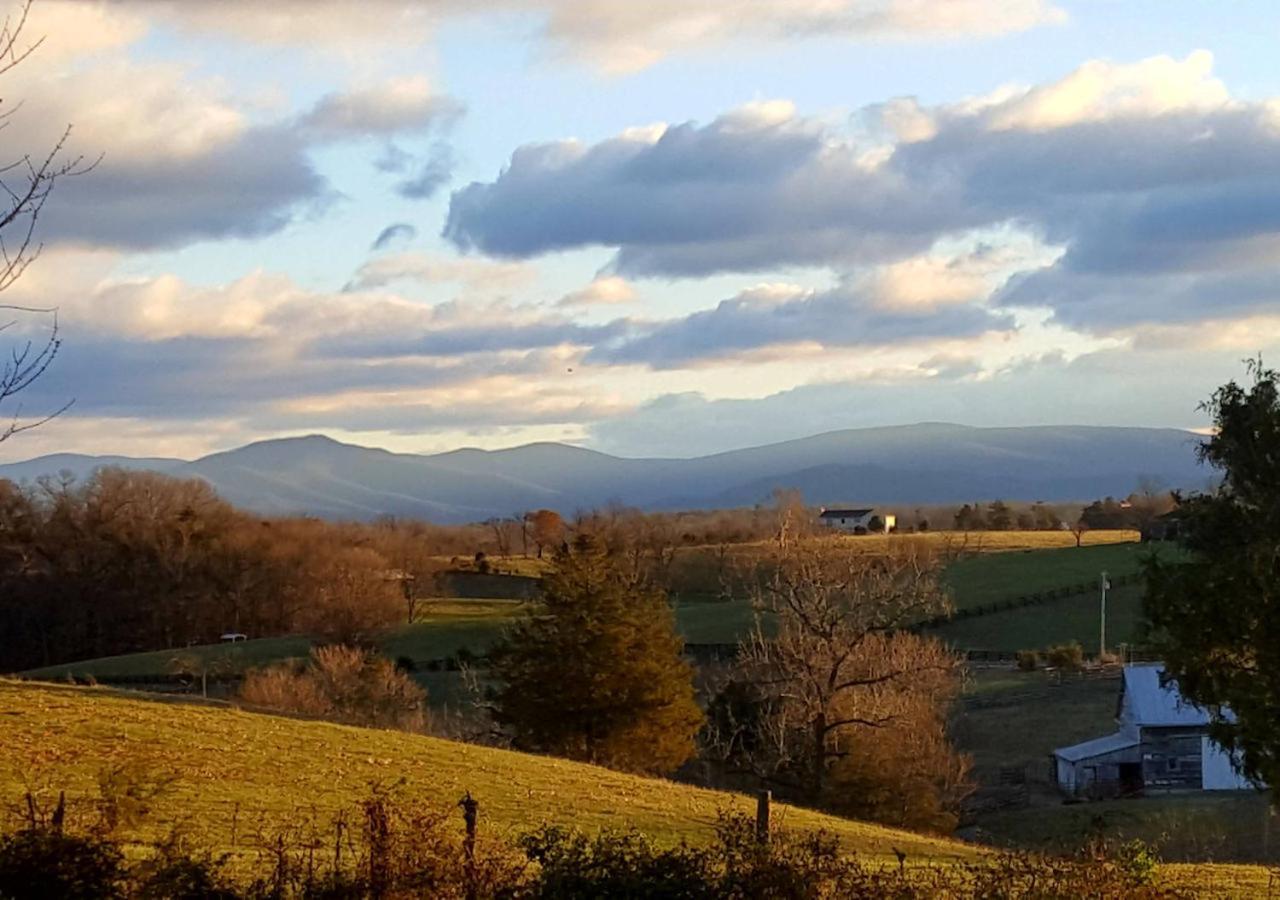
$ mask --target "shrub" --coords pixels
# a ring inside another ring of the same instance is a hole
[[[103,838],[67,835],[55,828],[28,828],[0,839],[0,896],[10,900],[106,900],[123,896],[124,871],[122,854],[114,844]]]
[[[1078,671],[1083,668],[1084,657],[1081,645],[1077,641],[1065,644],[1054,646],[1045,651],[1045,660],[1048,666],[1064,671]]]
[[[249,704],[307,715],[347,724],[421,732],[426,726],[425,691],[388,659],[354,647],[330,646],[313,649],[308,665],[300,668],[290,663],[248,673],[240,690],[240,699]]]
[[[133,873],[134,884],[130,896],[136,900],[236,900],[241,896],[224,872],[225,858],[215,858],[209,853],[189,852],[175,837],[158,849],[154,857],[139,864]]]
[[[99,807],[103,827],[110,833],[119,828],[134,828],[142,822],[150,812],[153,802],[170,788],[173,779],[157,773],[135,762],[130,761],[101,770],[98,775]]]
[[[1033,671],[1039,667],[1041,660],[1039,651],[1032,649],[1027,650],[1021,650],[1017,652],[1016,657],[1018,669],[1024,671]]]

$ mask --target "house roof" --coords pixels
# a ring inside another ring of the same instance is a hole
[[[820,515],[820,518],[860,518],[871,514],[874,510],[871,508],[863,508],[859,509],[824,509]]]
[[[1123,675],[1123,690],[1135,725],[1148,727],[1187,726],[1207,725],[1211,719],[1208,711],[1183,699],[1174,680],[1162,678],[1164,670],[1162,664],[1126,665]]]
[[[1086,741],[1082,743],[1055,750],[1054,755],[1069,762],[1074,762],[1103,755],[1137,746],[1139,742],[1136,738],[1117,732],[1111,735]]]

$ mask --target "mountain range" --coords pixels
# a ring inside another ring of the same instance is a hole
[[[564,444],[537,443],[496,451],[465,449],[430,455],[399,453],[342,443],[321,435],[261,441],[194,460],[58,454],[0,465],[0,477],[22,482],[67,471],[81,478],[101,466],[121,466],[205,479],[232,504],[266,515],[305,514],[335,519],[370,519],[383,515],[414,517],[442,523],[462,523],[544,507],[567,513],[615,502],[652,510],[740,507],[767,502],[775,488],[798,488],[811,504],[942,504],[996,499],[1063,502],[1129,494],[1144,477],[1171,488],[1202,488],[1213,474],[1196,462],[1197,434],[1174,429],[1080,426],[981,428],[927,422],[916,425],[834,431],[801,439],[693,458],[624,458]]]

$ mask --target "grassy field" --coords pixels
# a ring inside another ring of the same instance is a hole
[[[1086,547],[1075,549],[1073,536],[1062,532],[975,532],[968,535],[946,532],[911,535],[841,537],[836,539],[869,552],[882,552],[892,545],[906,543],[954,552],[963,546],[965,555],[950,564],[944,576],[958,607],[970,607],[1094,579],[1103,568],[1115,575],[1136,571],[1146,548],[1134,542],[1136,532],[1100,531],[1086,534]],[[384,652],[393,657],[403,656],[419,662],[455,655],[462,647],[481,653],[500,635],[502,627],[522,606],[514,600],[439,600],[416,624],[394,631],[383,640]],[[232,645],[214,645],[91,660],[33,670],[32,677],[61,679],[70,674],[103,678],[162,674],[174,671],[176,658],[194,659],[213,670],[238,671],[287,658],[305,656],[310,644],[305,637],[259,639]],[[753,625],[752,608],[744,601],[714,601],[720,586],[714,547],[682,548],[673,565],[677,625],[690,643],[734,643]],[[959,646],[986,649],[1023,649],[1096,633],[1088,627],[1087,598],[1075,598],[1049,605],[947,624],[941,633]],[[1115,641],[1132,632],[1136,604],[1118,588],[1113,616]],[[732,545],[726,566],[740,566],[761,554],[764,545]],[[543,563],[524,559],[530,572]]]
[[[1196,793],[1067,805],[1051,786],[1048,759],[1054,749],[1114,732],[1119,678],[1066,677],[1059,682],[1045,672],[1026,673],[988,670],[972,674],[951,730],[958,748],[974,756],[974,776],[982,785],[995,785],[1002,769],[1024,769],[1029,777],[1030,807],[983,814],[978,818],[976,836],[998,845],[1038,850],[1073,851],[1096,835],[1118,840],[1139,838],[1158,846],[1164,859],[1280,864],[1280,820],[1270,813],[1268,797],[1250,792]]]
[[[1005,552],[968,556],[951,563],[945,570],[944,581],[952,591],[956,607],[962,609],[1067,586],[1098,582],[1104,570],[1113,578],[1137,574],[1146,558],[1155,553],[1169,554],[1169,549],[1134,543],[1117,543],[1105,545]]]
[[[1171,861],[1224,861],[1280,865],[1280,818],[1272,809],[1269,796],[1251,792],[1218,792],[1160,796],[1033,808],[990,814],[980,824],[986,838],[998,845],[1068,853],[1096,834],[1117,840],[1141,839],[1158,847],[1162,857]]]
[[[152,821],[135,838],[154,838],[181,822],[204,845],[231,851],[234,817],[245,834],[255,821],[282,822],[300,813],[327,815],[367,797],[370,784],[404,781],[406,797],[448,809],[469,789],[480,802],[484,827],[503,834],[549,822],[592,829],[636,827],[665,843],[708,839],[719,810],[754,810],[753,798],[628,775],[582,764],[419,736],[248,713],[219,706],[191,705],[106,690],[0,680],[0,804],[18,801],[29,782],[67,791],[72,801],[93,796],[99,771],[126,760],[176,780],[157,802]],[[980,851],[965,844],[831,817],[781,805],[775,815],[786,828],[831,830],[850,851],[887,861],[895,846],[913,856],[939,860],[972,857]]]
[[[637,828],[663,844],[708,840],[718,813],[733,810],[750,813],[752,798],[628,775],[581,764],[424,737],[253,714],[219,706],[186,704],[107,690],[0,680],[0,803],[12,804],[32,785],[53,793],[66,790],[72,815],[96,798],[98,773],[124,761],[169,780],[147,818],[125,837],[138,843],[160,840],[176,825],[197,845],[212,848],[245,862],[255,860],[259,837],[286,823],[321,820],[367,796],[371,784],[394,785],[405,800],[449,810],[467,790],[479,800],[483,834],[505,837],[547,822],[594,830],[605,827]],[[895,848],[913,862],[939,864],[976,857],[985,851],[974,845],[841,819],[779,804],[774,821],[791,830],[825,830],[838,837],[843,848],[870,861],[896,865]],[[1248,866],[1162,867],[1162,876],[1205,895],[1250,896],[1267,889],[1267,870]]]
[[[1044,671],[1025,673],[1006,670],[979,670],[971,674],[951,732],[958,748],[974,756],[976,777],[985,784],[993,781],[1000,768],[1024,767],[1032,779],[1046,785],[1049,777],[1048,760],[1053,750],[1115,731],[1114,717],[1120,677],[1096,679],[1065,675],[1060,681]]]
[[[1121,567],[1137,568],[1130,560],[1138,548],[1138,532],[1126,530],[1101,530],[1084,534],[1084,547],[1076,548],[1074,536],[1067,532],[932,532],[921,534],[871,535],[860,536],[836,535],[831,538],[844,546],[872,554],[883,553],[894,548],[913,547],[951,557],[963,557],[952,564],[958,573],[952,587],[964,593],[964,602],[975,605],[1045,587],[1056,587],[1098,575],[1096,571],[1082,576],[1100,560]],[[718,598],[723,593],[725,577],[750,568],[773,547],[771,542],[733,544],[723,548],[711,545],[679,548],[671,565],[672,594],[677,601],[694,602]],[[1046,568],[1051,584],[1037,583],[1042,569],[1003,556],[1023,551],[1057,551]],[[985,561],[1001,560],[990,576],[983,576]],[[1010,580],[1020,580],[1027,575],[1032,586],[1025,590]],[[1121,548],[1114,556],[1095,555],[1095,548],[1113,550]],[[1063,580],[1053,581],[1054,570],[1060,568]],[[1074,559],[1067,551],[1081,552],[1085,559]]]
[[[1100,597],[1095,593],[1073,596],[1037,605],[950,621],[930,631],[955,646],[967,649],[1014,651],[1022,649],[1040,649],[1077,640],[1089,652],[1096,652],[1099,644]],[[1113,650],[1121,643],[1134,644],[1139,640],[1142,620],[1143,585],[1136,584],[1115,588],[1107,593],[1107,646]]]

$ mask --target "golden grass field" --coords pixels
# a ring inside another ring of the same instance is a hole
[[[188,704],[101,689],[0,680],[0,802],[11,807],[32,783],[52,792],[66,789],[72,810],[93,800],[99,772],[127,761],[173,780],[146,823],[127,837],[138,843],[159,839],[179,825],[199,844],[248,860],[256,851],[252,836],[259,825],[321,819],[368,796],[370,785],[403,783],[402,796],[438,808],[450,808],[468,790],[481,802],[482,831],[504,837],[549,821],[593,831],[603,827],[640,829],[661,842],[706,841],[720,811],[751,811],[754,802],[748,797],[614,772],[582,764],[432,738],[249,713],[220,706]],[[855,822],[779,805],[774,818],[783,827],[800,830],[824,829],[838,836],[845,849],[871,861],[891,862],[897,847],[914,862],[942,864],[977,856],[986,851],[961,842]],[[1261,896],[1268,890],[1269,870],[1256,866],[1182,865],[1162,867],[1163,876],[1207,896]]]
[[[157,838],[173,824],[183,824],[204,845],[230,851],[233,816],[242,834],[256,821],[280,821],[301,813],[323,816],[351,806],[369,795],[370,785],[405,781],[405,796],[436,807],[451,808],[467,790],[480,801],[483,823],[501,833],[525,830],[548,821],[587,829],[635,827],[664,842],[706,840],[720,810],[753,811],[753,798],[621,773],[573,762],[421,736],[245,712],[220,705],[194,705],[110,690],[0,680],[0,800],[7,804],[20,800],[28,781],[68,793],[70,801],[95,797],[98,772],[127,761],[175,778],[171,790],[160,798],[153,823],[138,838]],[[831,830],[850,851],[884,860],[893,859],[893,848],[928,859],[970,858],[980,851],[963,843],[841,819],[780,805],[774,815],[783,827]]]

